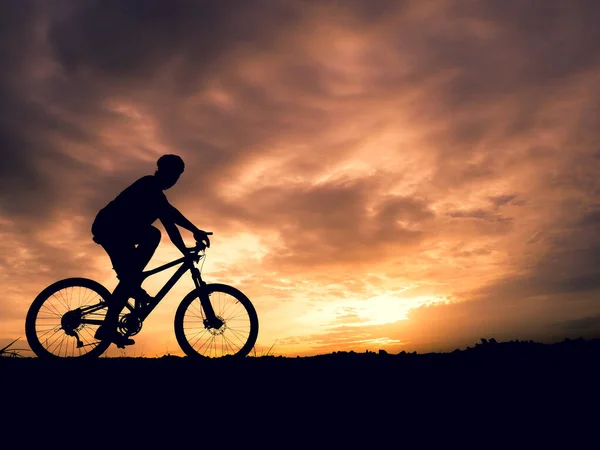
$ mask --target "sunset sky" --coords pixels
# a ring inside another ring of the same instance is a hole
[[[567,338],[600,337],[600,4],[597,0],[233,0],[225,1],[93,0],[3,0],[0,9],[0,347],[17,338],[26,347],[24,324],[28,307],[39,292],[53,281],[73,276],[93,278],[112,290],[117,281],[106,253],[92,241],[90,228],[97,211],[139,177],[154,173],[158,156],[172,152],[184,158],[187,167],[178,184],[166,192],[169,201],[201,229],[215,232],[203,269],[204,280],[234,285],[253,301],[261,323],[255,354],[311,355],[342,351],[452,351],[488,337],[553,342]],[[153,356],[181,353],[172,330],[176,306],[193,285],[187,276],[148,318],[134,345],[123,352],[112,347],[108,355]],[[180,256],[157,221],[164,237],[148,269]],[[170,272],[145,281],[144,287],[153,295]],[[184,230],[183,237],[192,246],[192,235]]]

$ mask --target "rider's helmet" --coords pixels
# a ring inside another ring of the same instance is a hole
[[[176,173],[180,174],[184,172],[185,165],[181,157],[177,155],[171,154],[165,154],[160,157],[157,161],[157,167],[159,171],[163,172]]]
[[[155,176],[163,190],[171,188],[177,181],[184,170],[184,163],[181,157],[173,154],[166,154],[157,159],[157,169]]]

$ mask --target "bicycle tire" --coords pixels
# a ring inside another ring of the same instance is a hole
[[[99,313],[95,316],[98,321],[104,320],[107,309],[106,303],[112,294],[101,284],[93,280],[85,278],[68,278],[53,283],[40,292],[31,305],[26,316],[25,327],[26,338],[31,349],[39,358],[52,359],[60,359],[69,358],[81,360],[95,359],[104,353],[111,344],[111,340],[96,340],[94,336],[97,325],[80,323],[77,333],[81,341],[85,342],[84,350],[76,347],[76,338],[67,334],[62,327],[62,320],[66,313],[75,310],[79,307],[87,305],[98,299]],[[68,292],[71,287],[74,291],[78,287],[79,298],[75,299]],[[89,291],[82,296],[82,289]],[[67,354],[71,348],[73,355]],[[106,306],[101,307],[102,300]]]
[[[225,323],[219,330],[208,328],[203,323],[205,316],[200,304],[198,289],[192,291],[183,298],[176,311],[174,323],[175,336],[180,347],[189,358],[198,358],[205,357],[212,358],[231,357],[242,358],[247,356],[255,345],[258,335],[259,326],[257,313],[253,305],[246,295],[234,287],[224,284],[214,283],[205,285],[216,315]],[[193,300],[198,300],[196,304]]]

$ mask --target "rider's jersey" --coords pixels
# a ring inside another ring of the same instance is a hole
[[[92,227],[92,233],[100,239],[104,235],[112,235],[123,232],[128,234],[147,227],[161,217],[168,206],[168,201],[156,179],[152,174],[139,179],[120,193],[115,199],[99,211]]]

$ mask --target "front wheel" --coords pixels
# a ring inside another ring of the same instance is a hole
[[[226,356],[233,356],[242,358],[248,355],[256,342],[258,334],[258,317],[254,307],[248,298],[239,290],[227,285],[214,283],[206,285],[199,289],[205,289],[208,295],[216,316],[222,324],[219,328],[212,327],[207,323],[206,316],[200,302],[200,290],[196,289],[188,294],[181,302],[176,311],[174,325],[176,339],[183,352],[189,357],[203,357],[218,358]]]
[[[106,288],[97,282],[86,278],[69,278],[54,283],[43,290],[36,298],[31,305],[26,316],[25,330],[28,343],[34,353],[41,358],[68,358],[87,359],[99,357],[110,345],[110,340],[99,340],[94,337],[95,332],[106,316],[107,308],[107,302],[110,298],[111,294]]]

